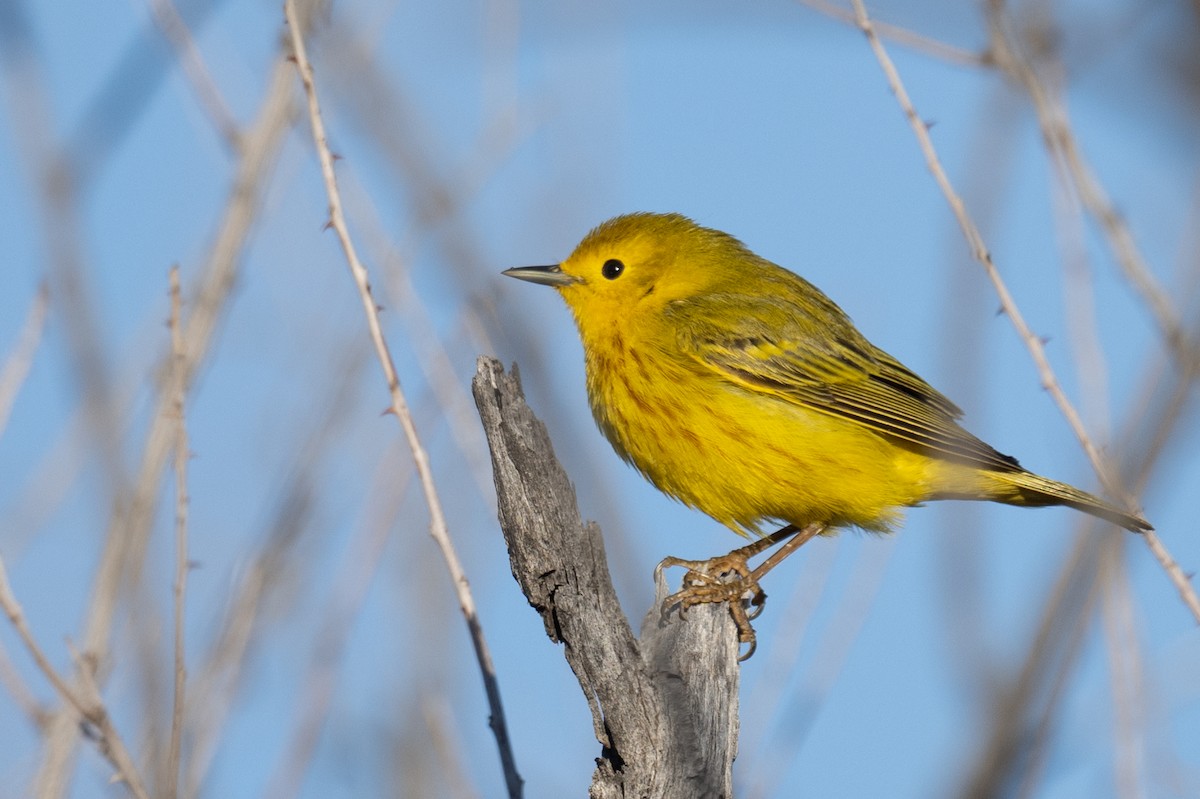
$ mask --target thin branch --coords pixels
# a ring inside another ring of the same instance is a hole
[[[420,440],[397,375],[379,320],[378,307],[371,292],[369,274],[358,258],[346,225],[329,146],[322,119],[311,67],[293,0],[285,0],[284,8],[298,73],[304,86],[315,147],[318,155],[329,203],[330,224],[335,230],[361,297],[371,337],[388,386],[391,402],[390,410],[399,421],[411,450],[430,514],[430,533],[439,547],[451,576],[462,613],[467,623],[482,676],[491,714],[491,726],[496,738],[509,797],[522,796],[522,781],[515,764],[494,667],[468,582],[449,534],[427,454]]]
[[[1110,666],[1110,686],[1112,695],[1114,747],[1114,784],[1116,794],[1123,799],[1135,799],[1143,795],[1140,786],[1147,784],[1143,750],[1145,727],[1146,690],[1132,597],[1129,590],[1124,550],[1115,548],[1109,551],[1102,566],[1111,576],[1102,583],[1102,616]]]
[[[191,86],[201,107],[205,112],[230,149],[236,149],[240,141],[240,131],[234,116],[212,77],[184,19],[180,15],[172,0],[148,0],[154,21],[175,51],[177,59],[188,82]]]
[[[855,561],[844,592],[817,640],[808,642],[808,650],[815,654],[799,684],[791,684],[785,671],[779,671],[773,677],[766,671],[762,677],[780,685],[771,697],[772,725],[761,733],[763,745],[748,747],[748,751],[758,755],[756,781],[747,796],[755,797],[779,795],[780,781],[798,758],[823,706],[827,700],[871,611],[886,573],[898,539],[891,537],[881,544],[866,547]],[[790,661],[799,662],[801,637],[792,636]],[[822,581],[827,582],[833,570],[826,564]],[[777,646],[789,646],[786,640],[777,642]],[[794,712],[797,707],[804,709],[802,713]]]
[[[1084,207],[1097,222],[1106,239],[1118,265],[1151,312],[1169,348],[1183,361],[1200,357],[1195,346],[1191,345],[1176,308],[1149,268],[1124,217],[1116,208],[1090,165],[1082,154],[1070,123],[1066,102],[1047,82],[1042,80],[1030,60],[1024,57],[1014,42],[1001,3],[991,0],[986,5],[993,58],[995,65],[1022,85],[1032,102],[1044,141],[1053,158],[1060,163],[1064,174],[1069,176]]]
[[[189,503],[188,480],[189,441],[185,413],[185,402],[187,387],[184,376],[186,372],[186,353],[180,324],[182,304],[178,265],[170,269],[170,332],[173,367],[171,371],[170,389],[174,400],[177,419],[174,466],[176,480],[175,539],[176,555],[174,591],[174,690],[170,739],[167,764],[168,796],[173,798],[178,793],[186,679],[185,642],[185,607],[187,578],[189,569],[188,520]]]
[[[4,648],[0,644],[0,682],[4,687],[35,729],[43,730],[48,717],[48,712],[35,696],[30,688],[10,660]]]
[[[843,595],[827,597],[836,554],[848,539],[844,536],[835,536],[809,553],[792,582],[792,593],[783,604],[781,617],[789,620],[777,632],[760,672],[743,703],[745,718],[773,720],[768,724],[760,724],[745,731],[739,745],[740,752],[739,763],[746,797],[759,797],[771,795],[767,784],[774,782],[774,775],[783,771],[783,758],[770,757],[773,744],[779,741],[782,724],[774,720],[786,706],[784,699],[788,692],[792,677],[800,672],[802,652],[815,651],[809,640],[809,632],[820,602],[836,603],[845,600]],[[799,749],[788,746],[788,751],[799,755]]]
[[[414,348],[417,364],[445,418],[446,424],[458,450],[465,461],[484,501],[494,506],[494,489],[486,456],[486,445],[467,391],[455,373],[454,362],[445,337],[440,335],[429,311],[413,283],[412,272],[405,256],[387,236],[378,206],[368,198],[366,202],[359,202],[356,219],[367,243],[366,248],[382,265],[384,291],[392,300],[406,328],[408,339],[418,345]],[[466,197],[454,196],[455,204],[465,204]],[[473,316],[474,309],[468,307],[461,313]]]
[[[291,736],[263,795],[282,799],[299,795],[332,706],[347,643],[356,619],[384,561],[384,552],[411,483],[411,470],[399,481],[393,468],[396,454],[392,446],[384,454],[386,460],[371,470],[377,478],[370,492],[378,497],[340,566],[328,598],[322,603],[324,612],[302,684],[303,697],[293,723]]]
[[[1115,488],[1115,482],[1109,478],[1107,465],[1087,432],[1077,411],[1065,395],[1049,362],[1041,338],[1030,329],[993,261],[978,229],[969,215],[961,198],[951,184],[941,164],[930,136],[928,126],[915,109],[896,68],[878,36],[861,0],[853,0],[857,25],[864,33],[887,78],[888,83],[916,137],[929,169],[947,201],[974,256],[984,268],[999,297],[1002,310],[1009,318],[1029,352],[1038,371],[1041,383],[1059,406],[1107,488]]]
[[[18,148],[36,186],[42,235],[46,245],[48,271],[54,301],[63,323],[72,375],[78,383],[85,441],[97,449],[105,488],[116,505],[128,482],[119,439],[120,419],[115,403],[101,328],[97,325],[80,236],[80,194],[87,180],[76,159],[72,159],[53,133],[61,127],[54,120],[49,83],[21,3],[6,6],[5,75],[11,81],[13,112],[10,116]],[[69,760],[78,741],[78,715],[70,708],[58,708],[47,724],[41,741],[44,753],[35,778],[35,793],[40,796],[64,796],[72,769]]]
[[[1074,628],[1091,623],[1099,593],[1084,589],[1084,581],[1099,582],[1102,591],[1116,574],[1097,565],[1123,544],[1120,536],[1095,536],[1096,522],[1088,517],[1079,517],[1074,556],[1063,566],[1055,592],[1044,604],[1045,610],[1036,636],[1029,642],[1025,662],[1010,685],[998,689],[994,683],[981,687],[995,707],[986,744],[977,758],[968,782],[956,795],[965,796],[1010,795],[1013,776],[1040,755],[1031,752],[1035,739],[1025,731],[1044,722],[1059,709],[1045,701],[1053,672],[1073,668],[1083,653],[1078,646],[1066,647],[1066,642],[1079,639]],[[1163,351],[1135,383],[1145,396],[1135,404],[1137,410],[1129,414],[1125,430],[1118,434],[1133,488],[1140,492],[1180,421],[1195,382],[1195,371],[1178,369],[1171,354]],[[1138,420],[1151,420],[1149,431]]]
[[[1140,748],[1143,716],[1134,709],[1143,705],[1145,699],[1139,666],[1141,650],[1136,634],[1130,595],[1126,581],[1125,547],[1105,547],[1097,581],[1102,600],[1099,607],[1109,668],[1115,751],[1114,785],[1121,799],[1134,799],[1139,796],[1142,782]],[[1075,299],[1066,305],[1066,320],[1086,413],[1090,400],[1092,429],[1100,427],[1102,440],[1111,440],[1111,426],[1107,398],[1107,359],[1100,340],[1092,268],[1085,243],[1084,210],[1074,186],[1061,160],[1053,160],[1057,189],[1053,192],[1057,236],[1062,255],[1066,293]],[[1056,88],[1062,76],[1056,73],[1052,79]]]
[[[1200,597],[1191,583],[1190,578],[1179,565],[1153,530],[1143,532],[1146,544],[1167,573],[1169,578],[1176,588],[1181,598],[1198,622],[1200,622]]]
[[[897,25],[880,21],[873,23],[879,34],[903,46],[926,53],[949,63],[965,66],[981,66],[988,63],[988,55],[978,53],[954,46]],[[853,25],[857,25],[855,12],[827,0],[797,0],[803,5],[829,18]]]
[[[83,702],[59,675],[32,634],[29,628],[22,609],[11,589],[3,559],[0,557],[0,608],[3,609],[39,668],[50,681],[58,693],[84,717],[88,716],[88,711]]]
[[[437,760],[437,770],[445,776],[449,790],[447,796],[462,799],[479,799],[479,794],[467,781],[464,776],[468,771],[463,755],[465,747],[454,733],[454,720],[444,695],[436,694],[421,701],[421,712],[432,748]]]
[[[277,160],[281,143],[295,115],[290,65],[280,56],[273,69],[255,123],[244,138],[229,197],[184,330],[187,359],[186,379],[189,386],[206,360],[240,270],[244,247],[258,216],[259,201]],[[162,396],[146,435],[136,479],[128,495],[115,503],[105,535],[105,544],[91,591],[82,645],[85,652],[103,665],[109,652],[109,641],[120,591],[139,580],[150,527],[157,505],[161,480],[174,440],[169,427],[169,397]],[[39,795],[62,795],[65,791],[60,778],[69,772],[67,761],[72,757],[77,736],[73,719],[65,713],[54,719],[46,736],[45,754],[39,770]]]
[[[1065,322],[1083,402],[1083,411],[1090,421],[1093,430],[1099,428],[1099,438],[1104,441],[1111,441],[1111,424],[1108,399],[1108,364],[1100,335],[1093,272],[1086,244],[1084,212],[1078,197],[1060,164],[1056,163],[1054,169],[1057,178],[1056,189],[1052,193],[1056,236],[1063,268],[1064,293],[1073,300],[1064,305]]]
[[[1094,576],[1098,563],[1094,562],[1091,569],[1081,575],[1083,596],[1079,599],[1081,611],[1073,619],[1065,618],[1066,630],[1057,630],[1059,637],[1058,646],[1062,647],[1063,657],[1057,663],[1047,659],[1040,661],[1044,671],[1039,675],[1033,675],[1035,684],[1040,683],[1045,695],[1016,707],[1030,708],[1037,714],[1036,723],[1019,731],[1019,738],[1024,744],[1028,754],[1016,790],[1016,799],[1035,799],[1039,781],[1045,769],[1051,752],[1051,737],[1066,697],[1066,691],[1072,670],[1080,655],[1089,625],[1086,620],[1091,618],[1100,599],[1100,586]],[[1106,553],[1118,547],[1112,543],[1119,539],[1111,536],[1101,539],[1084,536],[1082,541],[1093,550],[1096,559],[1102,563]],[[1037,666],[1039,660],[1035,658],[1030,662]]]
[[[120,736],[116,730],[92,680],[88,679],[81,680],[85,696],[80,696],[57,672],[32,634],[22,609],[11,589],[3,559],[0,557],[0,605],[39,668],[62,698],[87,722],[94,728],[97,747],[101,753],[113,766],[132,794],[139,799],[148,799],[149,795]],[[89,664],[82,664],[81,673],[89,676],[92,670]]]
[[[1127,495],[1113,475],[1107,462],[1089,436],[1078,412],[1066,396],[1049,362],[1041,339],[1030,329],[996,267],[978,229],[967,212],[961,198],[953,188],[939,160],[926,124],[917,113],[894,65],[876,32],[861,0],[853,0],[856,23],[866,37],[886,76],[889,85],[917,138],[928,167],[942,191],[963,233],[974,256],[984,268],[999,297],[1002,309],[1008,317],[1028,350],[1038,371],[1041,384],[1054,400],[1078,439],[1102,484],[1109,493],[1128,502]],[[1200,597],[1182,570],[1152,530],[1143,534],[1144,540],[1180,594],[1195,619],[1200,623]]]
[[[1013,795],[1018,772],[1028,771],[1038,755],[1034,750],[1039,741],[1030,731],[1045,727],[1047,721],[1062,707],[1055,702],[1054,686],[1073,665],[1080,654],[1081,628],[1088,626],[1098,594],[1092,588],[1102,545],[1107,539],[1090,534],[1081,529],[1049,595],[1039,603],[1042,613],[1022,664],[1007,685],[988,684],[980,689],[988,701],[990,722],[982,732],[980,750],[962,783],[951,795],[976,798]]]
[[[313,582],[312,570],[325,568],[299,555],[320,511],[319,477],[337,440],[339,425],[345,421],[345,408],[355,404],[362,389],[360,379],[370,353],[357,334],[338,333],[343,338],[324,355],[327,362],[317,370],[328,377],[308,398],[309,416],[303,424],[303,434],[284,460],[294,465],[277,490],[262,544],[230,588],[224,614],[202,661],[193,670],[191,696],[204,698],[189,707],[187,734],[190,749],[184,766],[182,794],[188,798],[199,795],[219,750],[220,742],[250,674],[249,662],[259,632],[267,629],[265,622],[271,612],[305,595],[294,587]],[[395,469],[388,471],[394,482],[406,482],[407,478],[397,480]],[[288,78],[294,82],[293,66],[288,65]]]
[[[5,428],[15,400],[27,376],[42,335],[48,306],[48,289],[43,285],[36,294],[23,324],[16,343],[0,371],[0,436]]]

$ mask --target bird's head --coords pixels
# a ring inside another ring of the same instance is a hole
[[[737,277],[740,258],[753,257],[738,240],[722,232],[703,227],[680,214],[632,213],[608,220],[591,231],[566,260],[556,265],[508,269],[505,275],[556,287],[574,314],[582,332],[589,328],[649,313],[667,304],[715,289],[723,282]]]

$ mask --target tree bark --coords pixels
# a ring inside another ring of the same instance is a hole
[[[736,754],[739,674],[737,631],[724,605],[694,606],[682,621],[676,613],[664,621],[659,611],[666,584],[657,585],[656,600],[643,621],[641,639],[635,638],[621,609],[608,570],[603,542],[597,524],[581,522],[572,485],[555,457],[545,426],[526,405],[515,364],[510,375],[494,358],[479,357],[473,391],[491,451],[501,527],[509,552],[512,571],[531,606],[541,615],[547,635],[559,644],[583,691],[592,714],[595,735],[601,747],[589,793],[593,799],[636,797],[675,799],[732,797],[732,761]]]

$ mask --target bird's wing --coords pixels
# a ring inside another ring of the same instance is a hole
[[[1016,460],[997,451],[955,423],[961,412],[953,403],[901,363],[866,340],[838,307],[819,294],[803,307],[779,295],[764,296],[732,292],[712,294],[675,302],[666,309],[681,349],[731,383],[813,410],[848,419],[881,433],[910,442],[934,455],[990,470],[1023,471]]]

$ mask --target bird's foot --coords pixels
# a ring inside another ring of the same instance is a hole
[[[666,567],[682,566],[688,569],[683,578],[681,590],[664,599],[661,612],[664,620],[677,608],[681,619],[692,606],[714,603],[726,603],[738,631],[739,643],[748,645],[747,651],[738,657],[739,661],[747,660],[756,650],[756,636],[750,622],[761,613],[766,597],[748,564],[748,558],[757,552],[746,553],[744,548],[707,560],[688,560],[672,557],[665,558],[655,569],[656,581]]]

